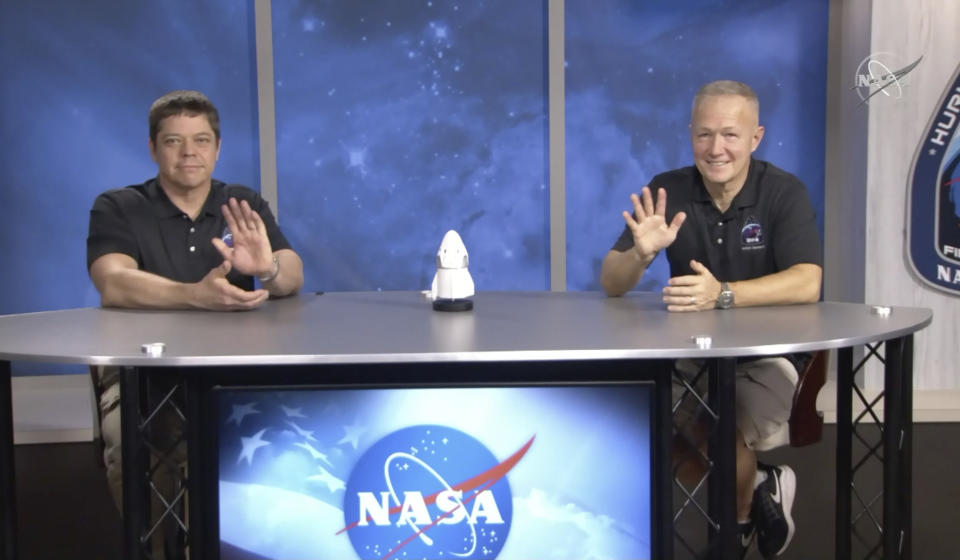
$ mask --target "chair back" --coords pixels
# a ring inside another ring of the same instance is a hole
[[[812,357],[798,377],[798,381],[794,394],[789,423],[790,446],[795,447],[800,447],[819,442],[822,436],[823,422],[823,413],[817,410],[816,403],[819,392],[826,382],[827,369],[829,353],[826,349],[814,353]]]

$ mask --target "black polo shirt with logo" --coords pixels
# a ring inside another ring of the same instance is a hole
[[[715,207],[696,167],[687,167],[657,175],[649,184],[652,191],[663,187],[667,195],[666,219],[669,224],[677,212],[684,211],[688,215],[674,242],[666,249],[671,277],[694,274],[689,265],[691,259],[702,262],[718,281],[732,282],[752,279],[778,272],[800,263],[822,265],[822,252],[815,214],[805,187],[799,179],[767,162],[752,159],[744,186],[735,197],[727,211],[722,213]],[[612,249],[623,252],[634,246],[632,232],[626,227]]]
[[[675,241],[666,249],[671,277],[695,274],[688,263],[695,259],[707,267],[717,280],[732,282],[752,279],[782,271],[796,264],[807,263],[822,266],[822,252],[815,214],[805,187],[798,178],[765,161],[751,159],[747,179],[725,213],[721,213],[715,206],[703,183],[699,170],[692,166],[656,175],[648,185],[654,192],[663,187],[667,195],[666,219],[669,224],[678,211],[686,212],[687,218],[679,230]],[[627,251],[634,245],[631,231],[626,227],[612,250]],[[791,362],[799,373],[812,356],[807,352],[782,356]],[[756,358],[745,358],[738,361],[750,361]]]
[[[155,178],[141,184],[108,191],[97,197],[91,210],[87,246],[87,267],[103,255],[114,253],[127,254],[136,261],[140,269],[179,282],[192,283],[200,280],[215,267],[223,263],[223,258],[211,241],[216,236],[230,244],[230,231],[220,209],[231,197],[248,202],[252,209],[258,213],[264,222],[272,250],[289,249],[290,244],[279,229],[266,201],[256,191],[240,185],[228,185],[214,179],[209,195],[196,219],[192,220],[171,202]],[[232,284],[247,290],[254,289],[253,277],[232,271],[227,276]]]

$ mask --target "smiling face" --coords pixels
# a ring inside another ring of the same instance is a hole
[[[749,168],[750,157],[761,141],[764,130],[758,123],[757,105],[741,95],[708,95],[699,99],[692,111],[690,131],[695,164],[701,174],[709,192],[713,194],[738,192],[745,182]]]
[[[219,153],[220,143],[207,117],[202,114],[191,115],[184,113],[162,119],[158,125],[156,140],[151,139],[149,143],[151,154],[158,167],[158,177],[161,185],[165,190],[182,195],[197,190],[209,190],[211,182],[211,178]]]

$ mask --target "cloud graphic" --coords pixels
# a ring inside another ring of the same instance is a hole
[[[605,515],[586,510],[575,504],[550,495],[542,489],[533,488],[526,497],[517,497],[514,501],[514,522],[510,535],[501,555],[502,559],[517,558],[537,558],[553,560],[608,560],[650,558],[650,543],[641,541],[636,535],[636,531],[628,524]],[[552,548],[546,550],[543,543],[551,543]]]

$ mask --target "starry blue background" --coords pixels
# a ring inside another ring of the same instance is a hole
[[[273,7],[280,224],[305,260],[307,290],[424,289],[433,275],[435,251],[446,229],[458,229],[468,249],[477,289],[549,289],[549,209],[546,2],[424,0],[351,2],[327,0],[274,1]],[[85,242],[89,206],[100,191],[145,180],[157,172],[147,150],[146,110],[157,95],[175,88],[196,88],[208,93],[220,109],[224,142],[215,176],[259,188],[257,110],[253,0],[134,2],[47,0],[0,3],[0,63],[6,72],[0,91],[0,205],[17,209],[0,224],[0,249],[6,273],[0,276],[0,314],[97,305],[100,300],[85,271]],[[742,79],[757,88],[767,133],[757,155],[797,174],[806,184],[822,223],[823,205],[827,0],[692,0],[681,2],[611,0],[566,3],[566,145],[567,265],[569,289],[597,289],[600,261],[620,231],[629,195],[657,173],[692,162],[686,131],[691,96],[700,83],[717,78]],[[639,288],[654,289],[665,279],[666,267],[657,265]],[[15,372],[55,372],[61,367],[16,365]]]
[[[798,176],[808,188],[822,234],[823,223],[828,0],[687,0],[683,2],[619,0],[597,2],[566,1],[566,149],[567,289],[599,289],[600,263],[624,227],[621,211],[631,209],[629,197],[660,172],[693,164],[688,131],[691,100],[701,84],[718,79],[733,79],[749,83],[759,95],[761,124],[766,127],[765,137],[754,155]],[[652,265],[637,289],[658,290],[669,276],[663,254]]]
[[[156,165],[149,155],[147,114],[150,104],[163,93],[175,89],[198,89],[209,95],[220,111],[223,145],[215,176],[259,188],[253,0],[165,0],[161,2],[118,2],[114,0],[44,0],[33,2],[0,2],[0,66],[4,71],[0,94],[0,207],[7,210],[0,224],[0,248],[4,273],[0,275],[0,314],[100,305],[99,297],[88,277],[85,257],[89,209],[99,192],[140,182],[156,175]],[[54,373],[78,370],[68,366],[16,363],[14,373]]]
[[[470,254],[470,268],[478,290],[507,289],[543,290],[549,288],[545,1],[444,1],[438,0],[345,2],[307,1],[273,3],[280,220],[285,233],[304,258],[307,289],[332,290],[427,289],[436,269],[435,255],[445,231],[457,229]]]

